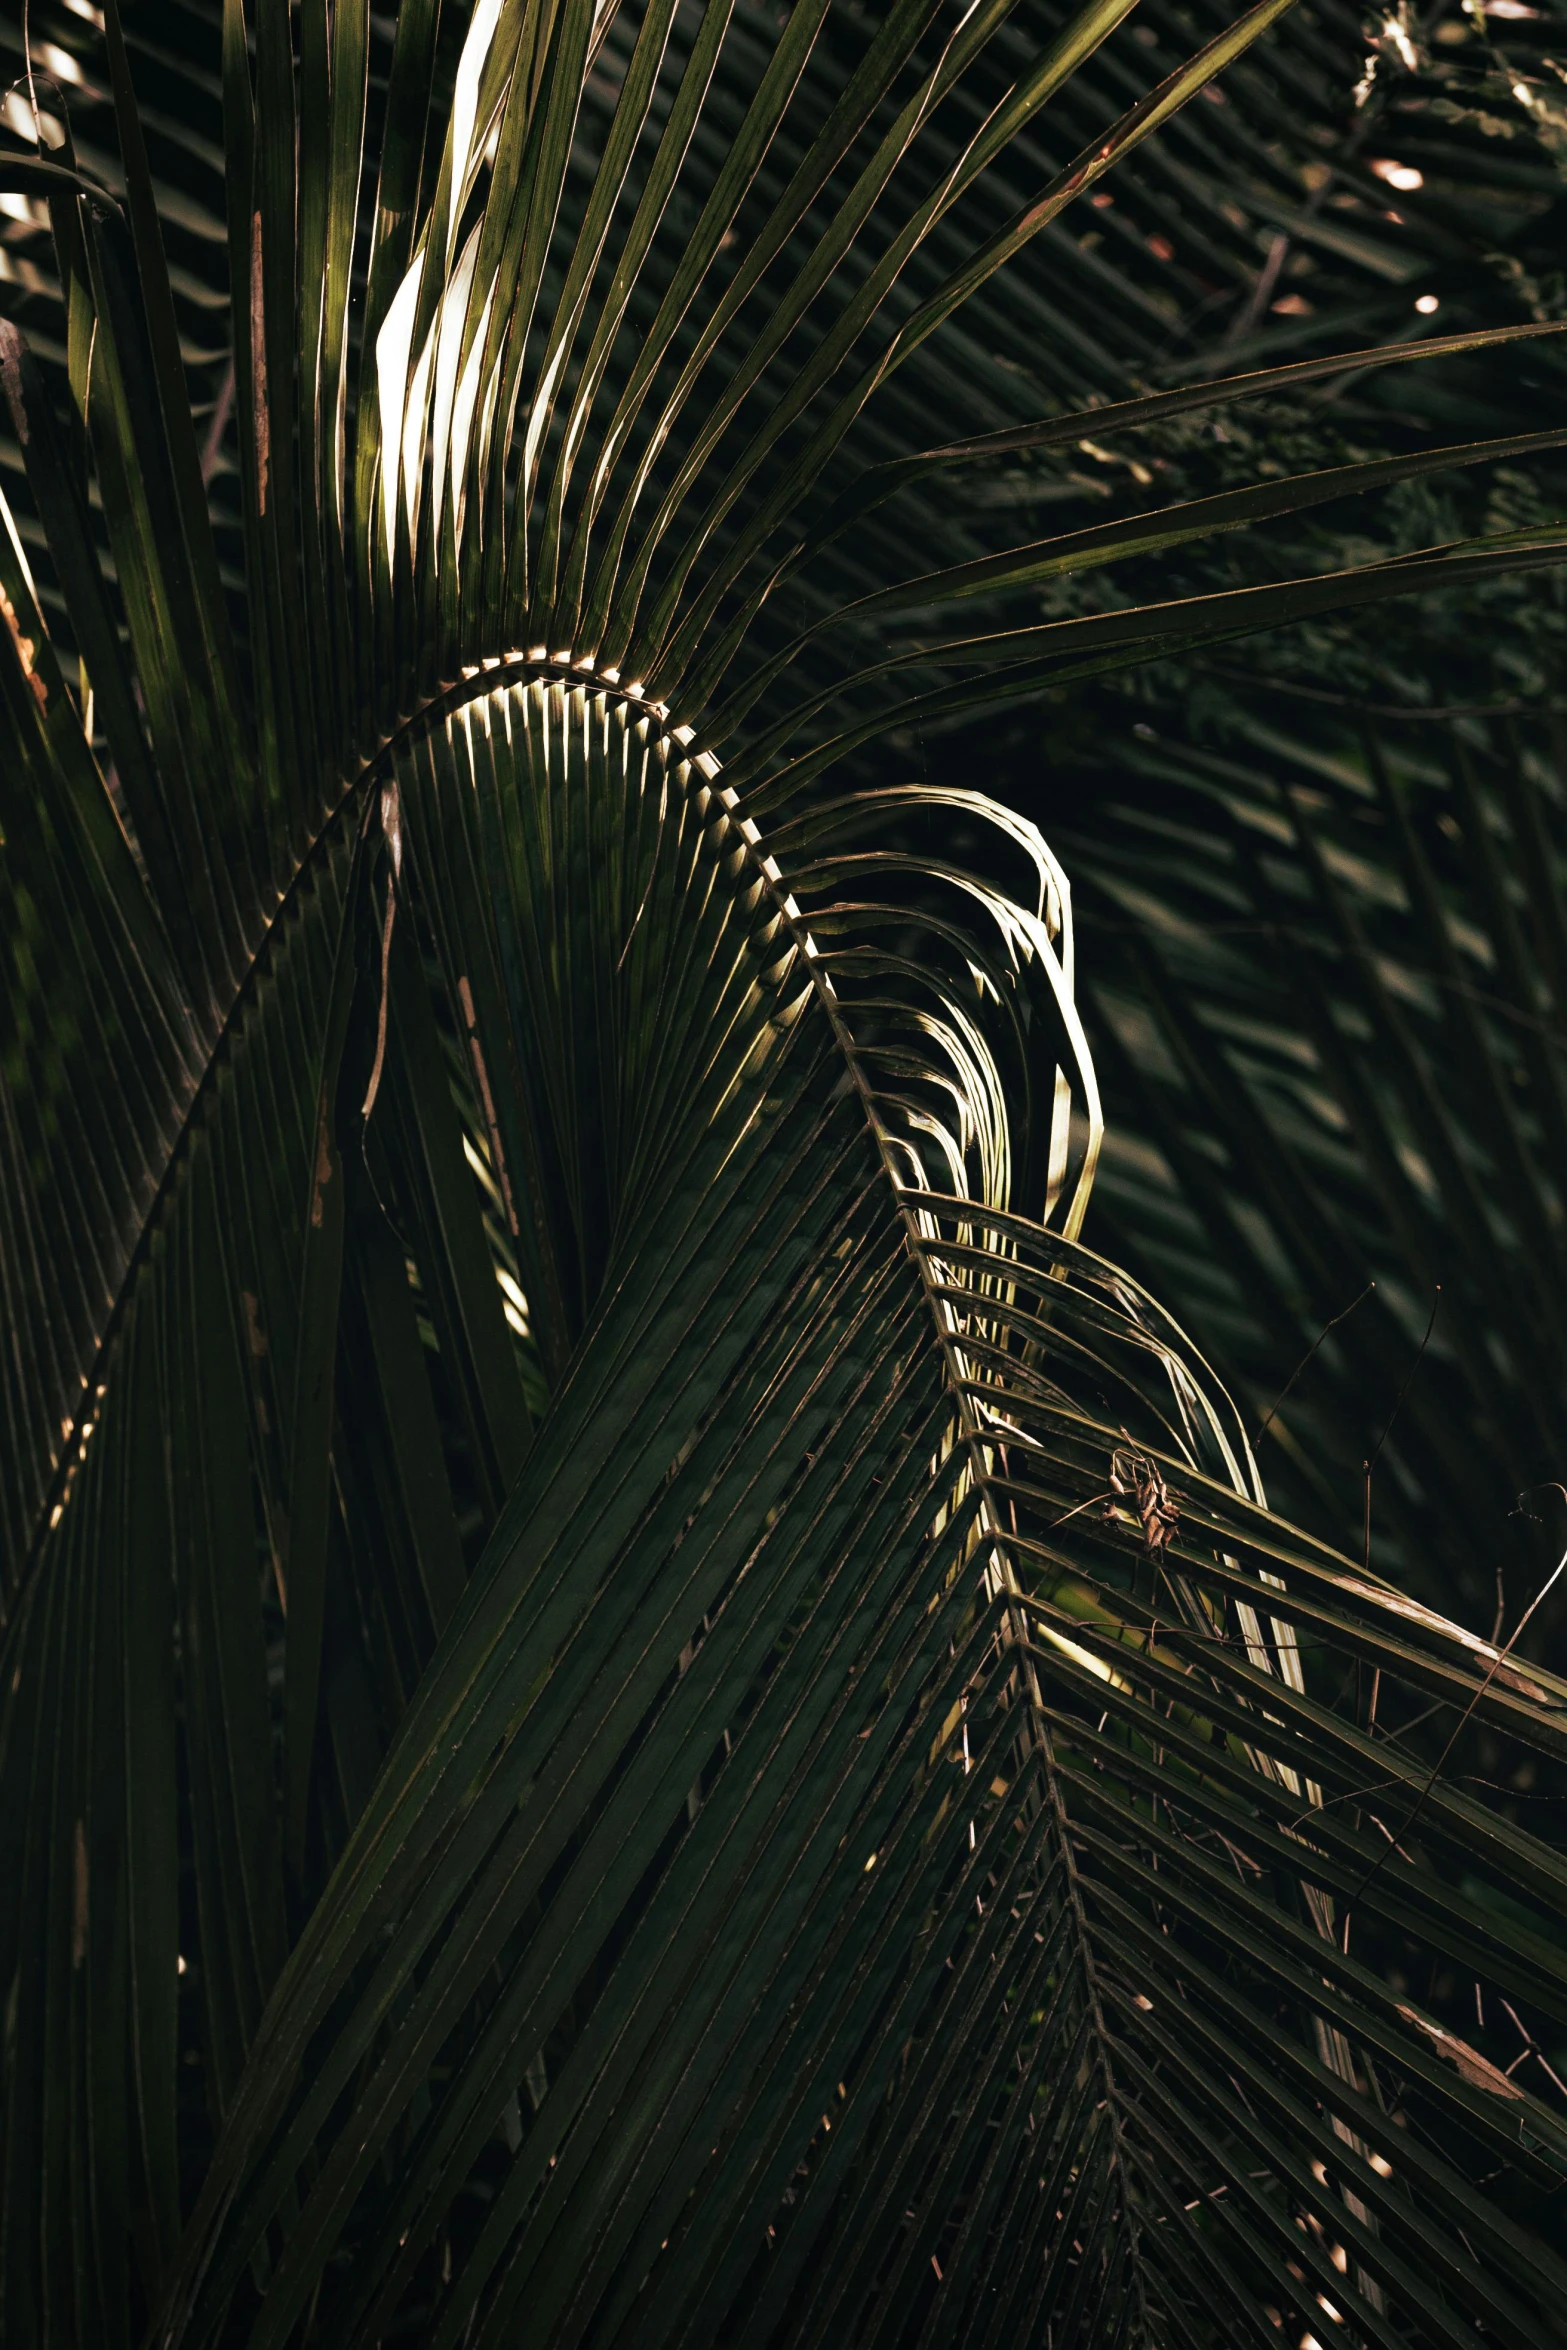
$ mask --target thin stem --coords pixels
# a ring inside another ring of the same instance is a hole
[[[1362,1302],[1374,1291],[1376,1284],[1373,1278],[1353,1301],[1327,1322],[1292,1374],[1262,1422],[1253,1446],[1254,1452],[1258,1450],[1271,1424],[1296,1383],[1330,1333],[1351,1315]]]
[[[1506,1646],[1498,1653],[1448,1738],[1413,1807],[1384,1852],[1359,1884],[1346,1905],[1346,1914],[1361,1900],[1380,1871],[1389,1852],[1407,1836],[1416,1823],[1460,1735],[1533,1616],[1567,1568],[1567,1550],[1525,1612]],[[1567,1498],[1567,1489],[1557,1486],[1558,1490]]]
[[[1431,1338],[1441,1298],[1441,1283],[1435,1285],[1432,1307],[1426,1328],[1413,1362],[1400,1390],[1381,1437],[1369,1459],[1363,1462],[1364,1476],[1364,1515],[1363,1562],[1365,1575],[1369,1578],[1371,1570],[1371,1492],[1373,1472],[1398,1416]]]

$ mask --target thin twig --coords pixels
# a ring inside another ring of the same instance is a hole
[[[1329,1334],[1355,1310],[1375,1288],[1376,1284],[1373,1278],[1352,1302],[1327,1322],[1281,1391],[1260,1426],[1253,1448],[1254,1452],[1259,1449],[1270,1425],[1295,1384]]]
[[[1442,1284],[1438,1283],[1435,1288],[1430,1316],[1417,1353],[1399,1393],[1382,1435],[1367,1465],[1368,1474],[1373,1471],[1395,1423],[1431,1338],[1440,1302]]]
[[[1567,1550],[1525,1612],[1507,1644],[1497,1655],[1450,1735],[1396,1839],[1390,1838],[1389,1850],[1408,1834],[1417,1821],[1453,1748],[1498,1671],[1513,1649],[1533,1616],[1567,1568]],[[1384,1851],[1350,1897],[1347,1907],[1352,1909],[1364,1895],[1387,1859]],[[1557,1484],[1553,1487],[1567,1500],[1567,1488]]]
[[[1507,2068],[1509,2075],[1528,2055],[1533,2055],[1542,2066],[1557,2088],[1567,2095],[1567,2087],[1548,2062],[1534,2037],[1508,2000],[1501,1998],[1501,2004],[1526,2043],[1514,2065]]]
[[[1369,1579],[1371,1569],[1371,1498],[1372,1476],[1382,1450],[1387,1442],[1431,1338],[1441,1298],[1441,1283],[1435,1285],[1432,1307],[1424,1335],[1373,1454],[1364,1463],[1364,1571]]]
[[[1226,343],[1238,341],[1257,327],[1271,299],[1290,246],[1289,237],[1281,232],[1274,236],[1244,309],[1238,313],[1225,338]]]
[[[235,393],[235,374],[233,361],[230,357],[217,397],[200,459],[200,472],[203,485],[209,485],[217,466],[228,424],[232,413]]]
[[[1106,1503],[1116,1498],[1110,1488],[1089,1497],[1084,1501],[1070,1509],[1055,1521],[1051,1521],[1043,1531],[1053,1531],[1076,1516],[1098,1504]]]

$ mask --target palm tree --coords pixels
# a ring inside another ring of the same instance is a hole
[[[1275,30],[1286,0],[1137,41],[1126,0],[1055,11],[509,0],[194,5],[133,47],[112,0],[99,27],[66,10],[6,115],[8,200],[48,212],[52,336],[0,328],[15,464],[0,553],[4,924],[0,1725],[5,2105],[0,2307],[17,2343],[914,2343],[1544,2342],[1561,2338],[1563,1861],[1490,1782],[1560,1770],[1567,1685],[1268,1510],[1242,1415],[1155,1298],[1080,1238],[1103,1133],[1064,871],[1028,814],[983,790],[985,729],[1145,662],[1555,566],[1567,534],[1540,521],[1325,565],[1303,521],[1353,494],[1523,462],[1567,440],[1549,418],[1433,449],[1423,431],[997,548],[974,484],[1290,394],[1496,349],[1527,384],[1547,319],[1301,354],[1248,374],[1036,402],[975,355],[975,318],[1095,345],[1062,287],[1068,207],[1173,174],[1200,222],[1200,172],[1257,135],[1217,78]],[[1298,575],[1224,580],[1231,531],[1274,520]],[[1236,267],[1236,354],[1286,262]],[[219,90],[224,237],[200,192]],[[1140,593],[1144,565],[1174,557],[1175,594]]]

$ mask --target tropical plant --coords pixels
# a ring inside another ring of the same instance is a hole
[[[0,548],[5,1162],[0,1187],[4,2140],[0,2308],[17,2343],[1096,2343],[1558,2341],[1567,2272],[1551,2241],[1567,2131],[1551,2057],[1567,2008],[1567,1864],[1486,1781],[1567,1760],[1567,1686],[1268,1512],[1242,1421],[1202,1357],[1146,1291],[1080,1238],[1102,1132],[1064,873],[1028,816],[978,788],[980,727],[1003,708],[1246,635],[1554,566],[1567,533],[1544,522],[1147,598],[1140,566],[1345,499],[1561,447],[1554,421],[1219,486],[1020,546],[988,546],[969,487],[1020,461],[1343,379],[1346,354],[998,421],[964,323],[1048,292],[1054,223],[1156,134],[1284,16],[1285,0],[1192,28],[1176,60],[1121,39],[1131,0],[1043,11],[509,0],[193,5],[134,67],[200,90],[204,37],[220,75],[227,353],[191,339],[211,280],[167,256],[208,217],[179,179],[193,134],[140,94],[118,4],[50,19],[48,64],[117,151],[74,139],[72,100],[32,76],[6,113],[9,202],[48,211],[55,342],[0,326],[14,485]],[[1352,352],[1355,375],[1539,340],[1535,321]]]

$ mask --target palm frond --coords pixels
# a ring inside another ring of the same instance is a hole
[[[961,365],[961,330],[1082,192],[1135,157],[1284,13],[1270,0],[1155,57],[1118,45],[1122,0],[1056,20],[908,1],[873,23],[812,0],[787,15],[488,0],[448,21],[416,0],[386,29],[359,0],[196,10],[169,71],[220,104],[234,416],[202,418],[174,239],[211,221],[174,194],[189,135],[143,115],[148,53],[107,0],[101,47],[71,32],[113,164],[45,128],[16,169],[49,202],[64,366],[7,328],[0,361],[29,506],[1,539],[5,989],[2,1821],[9,1872],[2,2303],[19,2341],[426,2340],[564,2342],[1246,2340],[1330,2319],[1364,2341],[1557,2338],[1562,2282],[1545,2223],[1567,2139],[1552,2088],[1562,1862],[1469,1786],[1494,1744],[1559,1760],[1567,1692],[1269,1515],[1235,1408],[1174,1323],[1079,1237],[1103,1134],[1063,872],[1033,824],[951,773],[892,785],[854,762],[888,733],[1273,625],[1558,564],[1562,532],[1546,521],[1279,579],[1039,616],[1044,578],[1144,558],[1346,494],[1554,447],[1549,422],[997,551],[937,536],[910,563],[892,504],[989,430],[1043,447],[1063,420],[966,406],[941,450],[909,390]],[[898,609],[919,639],[854,651]]]

